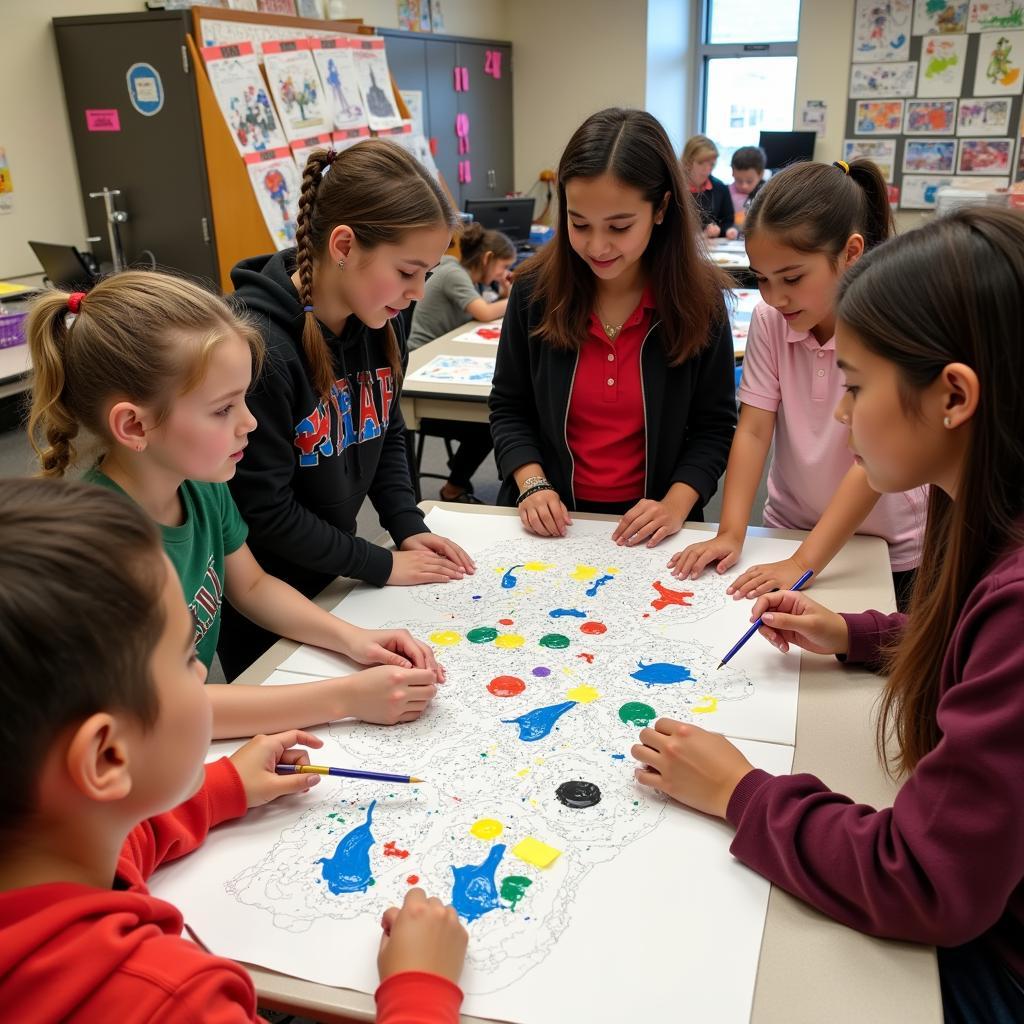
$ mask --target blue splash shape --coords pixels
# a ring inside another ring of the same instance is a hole
[[[576,609],[557,608],[550,611],[549,616],[553,618],[570,617],[585,619],[588,617],[586,612]]]
[[[517,724],[519,729],[519,740],[526,742],[532,742],[547,736],[559,718],[576,705],[577,701],[567,701],[559,704],[538,708],[511,720],[501,720],[503,724]]]
[[[354,828],[341,839],[331,858],[322,858],[316,862],[323,865],[322,874],[331,892],[336,895],[366,891],[373,881],[368,853],[375,840],[371,832],[372,815],[376,804],[375,799],[368,807],[365,823]]]
[[[495,880],[496,871],[506,849],[505,844],[495,844],[490,850],[485,860],[479,865],[452,866],[454,878],[451,902],[459,917],[470,923],[491,911],[501,907]]]
[[[586,591],[586,595],[590,597],[596,597],[598,589],[610,581],[614,579],[614,575],[603,575],[605,576],[598,577]]]
[[[638,661],[638,672],[631,673],[631,677],[650,686],[662,684],[672,684],[696,680],[687,667],[681,664],[665,663],[649,663],[645,665],[642,661]]]
[[[624,760],[625,755],[621,753],[611,754],[611,758],[617,760]]]
[[[521,565],[514,565],[503,574],[501,581],[502,588],[507,589],[511,589],[516,587],[518,581],[517,577],[513,574],[516,569],[524,567]]]

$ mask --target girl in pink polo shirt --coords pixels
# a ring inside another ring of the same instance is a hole
[[[848,446],[848,432],[831,417],[844,387],[835,352],[836,296],[842,276],[868,249],[888,239],[893,229],[886,184],[878,168],[868,160],[848,164],[801,163],[774,176],[756,197],[746,219],[746,248],[763,297],[751,320],[739,396],[742,408],[728,463],[720,529],[715,539],[686,547],[669,561],[676,577],[696,578],[713,561],[722,574],[739,560],[757,490],[773,438],[775,447],[763,517],[765,526],[812,531],[789,560],[750,567],[728,589],[735,598],[758,597],[773,590],[789,588],[809,568],[818,576],[855,532],[883,537],[888,544],[898,606],[905,608],[921,551],[927,488],[881,495],[872,488]]]

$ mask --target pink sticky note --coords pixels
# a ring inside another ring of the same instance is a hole
[[[86,109],[85,114],[88,132],[119,132],[121,129],[118,109]]]
[[[502,55],[501,51],[492,51],[492,76],[496,79],[500,79],[502,75]]]

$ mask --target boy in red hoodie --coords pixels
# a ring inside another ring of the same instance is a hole
[[[204,766],[212,722],[190,616],[176,574],[163,553],[156,529],[135,505],[93,486],[37,480],[5,480],[0,485],[0,737],[11,756],[0,796],[0,1001],[20,1022],[171,1021],[236,1022],[257,1020],[254,987],[241,965],[210,955],[183,937],[181,912],[147,893],[146,880],[159,865],[196,849],[211,828],[258,805],[317,784],[317,776],[275,774],[277,762],[308,763],[308,755],[292,745],[320,746],[318,738],[297,730],[253,739],[230,757]],[[402,907],[386,911],[379,959],[378,1021],[420,1024],[457,1021],[462,995],[457,985],[468,939],[454,911],[414,888]]]

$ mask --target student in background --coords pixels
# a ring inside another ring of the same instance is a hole
[[[84,431],[101,442],[103,460],[87,471],[85,479],[132,499],[160,526],[166,550],[179,573],[194,620],[198,656],[206,669],[215,657],[223,597],[268,631],[345,654],[356,662],[380,666],[349,676],[286,687],[213,685],[210,689],[215,736],[234,737],[351,717],[387,724],[414,719],[427,706],[443,676],[429,647],[402,630],[364,630],[325,612],[288,585],[264,572],[245,544],[247,531],[226,485],[244,456],[247,437],[255,425],[244,400],[262,350],[262,341],[252,325],[236,319],[223,301],[191,282],[158,273],[130,271],[107,278],[86,295],[46,292],[34,305],[27,328],[34,372],[29,432],[46,476],[63,477],[75,457],[75,441]]]
[[[515,246],[505,234],[474,223],[466,228],[460,238],[461,259],[446,255],[426,283],[423,298],[415,305],[408,347],[413,350],[471,321],[486,323],[504,316],[511,284],[510,269],[516,258]],[[458,441],[458,447],[449,462],[450,475],[439,493],[442,500],[469,503],[479,503],[473,495],[472,477],[492,449],[490,429],[486,424],[428,420],[422,423],[427,432]],[[482,285],[497,284],[499,298],[492,302],[484,301],[479,290]]]
[[[423,295],[426,274],[439,263],[459,222],[438,182],[401,147],[383,140],[368,140],[341,152],[315,150],[307,162],[298,206],[296,248],[243,260],[232,272],[236,301],[251,314],[268,347],[265,367],[248,400],[258,423],[230,489],[249,528],[254,554],[267,568],[310,597],[341,574],[380,586],[444,582],[473,572],[473,562],[457,543],[430,533],[416,504],[409,468],[404,421],[398,399],[407,357],[400,312]],[[252,625],[228,606],[218,652],[229,679],[271,646],[275,636]],[[356,536],[357,513],[368,496],[395,545],[394,551]]]
[[[872,488],[892,495],[931,486],[924,553],[908,616],[873,611],[838,616],[801,593],[779,592],[763,596],[750,611],[752,620],[763,613],[762,635],[784,652],[792,646],[883,669],[885,678],[878,733],[880,755],[905,781],[891,808],[876,810],[831,790],[811,774],[774,777],[751,766],[726,738],[664,718],[639,735],[637,779],[703,812],[725,818],[736,828],[732,855],[836,920],[872,935],[936,945],[945,1021],[951,1024],[1008,1024],[1024,1020],[1024,808],[1024,644],[1024,407],[1018,390],[1024,377],[1024,333],[1019,307],[1024,288],[1024,219],[1015,211],[969,207],[902,236],[868,254],[844,279],[838,310],[837,348],[847,387],[836,412]]]
[[[739,236],[734,224],[733,201],[728,187],[721,181],[713,176],[711,172],[719,156],[719,152],[713,141],[705,135],[694,135],[686,142],[682,155],[682,167],[691,194],[697,206],[704,235],[708,238],[723,236],[728,239],[734,239]]]
[[[919,566],[927,496],[925,489],[879,495],[848,448],[848,432],[829,415],[844,389],[835,355],[836,295],[843,275],[872,247],[886,241],[893,229],[886,184],[878,168],[868,160],[844,164],[800,163],[773,176],[756,197],[745,223],[746,249],[763,298],[752,315],[739,394],[741,414],[730,454],[718,536],[690,546],[669,561],[677,577],[696,578],[714,561],[720,574],[736,563],[742,549],[763,468],[775,438],[764,516],[765,526],[812,531],[789,560],[751,567],[727,591],[738,598],[760,596],[774,589],[790,587],[809,568],[817,578],[854,532],[876,535],[887,540],[899,608],[906,608],[915,567]]]
[[[764,182],[765,164],[765,155],[763,150],[756,146],[739,147],[733,154],[731,161],[733,181],[729,188],[733,204],[735,223],[738,229],[742,231],[747,211],[751,203]]]
[[[277,775],[277,763],[309,764],[308,754],[293,745],[322,746],[318,737],[298,731],[256,737],[230,756],[203,766],[211,737],[211,714],[205,669],[195,653],[193,624],[175,569],[162,551],[159,531],[139,507],[95,486],[48,480],[0,480],[0,648],[4,701],[0,738],[11,757],[0,807],[0,929],[4,950],[0,997],[13,1019],[69,1022],[258,1021],[253,983],[242,965],[210,954],[183,936],[183,916],[171,905],[150,895],[146,882],[157,868],[198,848],[213,827],[281,797],[306,792],[320,781],[316,775]],[[453,910],[413,889],[402,907],[385,911],[376,996],[379,1022],[457,1022],[461,993],[457,985],[468,938]]]
[[[736,421],[733,344],[720,290],[729,279],[704,256],[678,163],[662,126],[647,112],[612,108],[588,117],[569,141],[558,168],[559,226],[553,240],[518,271],[503,324],[490,402],[492,438],[503,483],[499,501],[517,505],[525,528],[542,536],[563,536],[571,522],[570,509],[619,515],[612,537],[620,544],[653,546],[680,530],[686,518],[699,520],[722,472]]]

